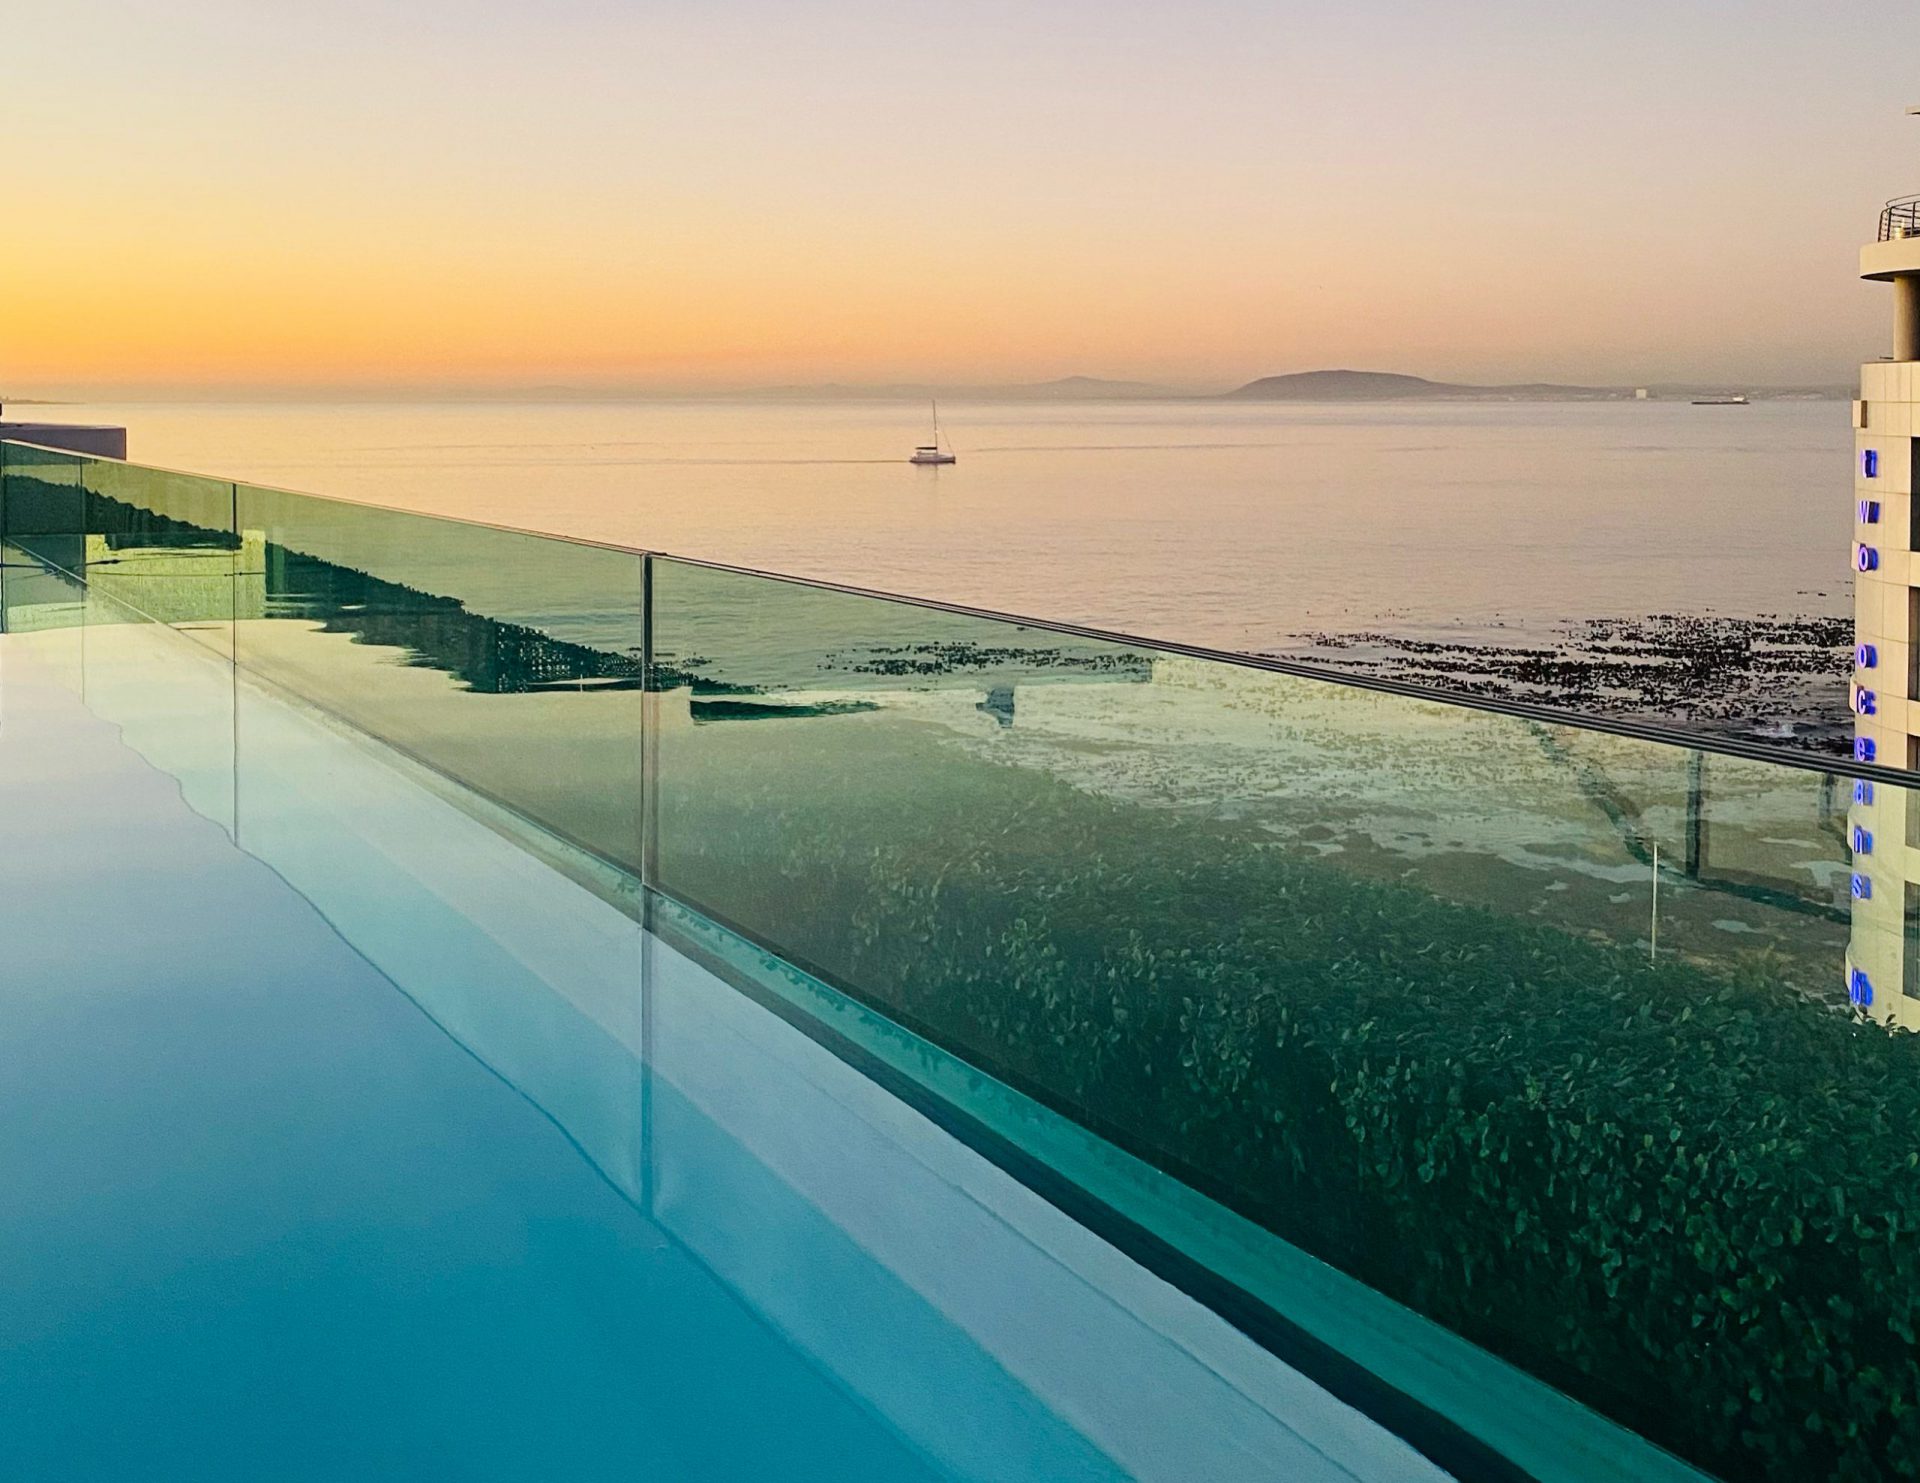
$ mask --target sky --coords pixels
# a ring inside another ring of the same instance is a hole
[[[1857,281],[1857,253],[1886,197],[1920,190],[1920,7],[1891,3],[1508,0],[617,0],[12,0],[0,25],[0,393],[19,396],[461,387],[690,388],[821,382],[1006,382],[1086,374],[1215,387],[1281,372],[1340,365],[1479,381],[1846,383],[1887,338],[1887,288]]]

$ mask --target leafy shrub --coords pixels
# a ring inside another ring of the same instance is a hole
[[[1226,823],[1108,803],[1008,769],[892,780],[847,758],[806,778],[804,756],[772,770],[727,766],[702,790],[666,768],[664,884],[818,966],[856,994],[1208,1191],[1293,1242],[1691,1459],[1731,1478],[1859,1479],[1920,1474],[1920,1037],[1893,1035],[1781,986],[1762,954],[1732,973],[1711,972],[1389,883],[1362,881]]]

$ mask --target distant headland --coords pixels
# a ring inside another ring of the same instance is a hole
[[[918,382],[687,386],[608,381],[586,384],[414,384],[259,387],[210,386],[187,393],[177,388],[161,399],[253,401],[551,403],[747,400],[806,402],[923,400],[931,396],[958,401],[1057,403],[1209,401],[1324,403],[1441,401],[1520,402],[1680,401],[1738,393],[1754,401],[1849,399],[1854,389],[1843,383],[1770,386],[1734,381],[1711,383],[1649,383],[1614,386],[1550,383],[1473,384],[1441,381],[1404,373],[1346,369],[1322,369],[1265,376],[1229,389],[1074,375],[1040,382]],[[151,393],[121,390],[81,400],[148,400]],[[45,397],[5,396],[0,402],[19,406],[63,404]]]
[[[1847,399],[1853,391],[1843,384],[1766,387],[1748,385],[1659,383],[1640,386],[1594,386],[1536,382],[1486,385],[1439,381],[1403,373],[1341,369],[1325,369],[1263,377],[1231,389],[1219,391],[1077,375],[1039,383],[987,384],[792,385],[746,389],[734,394],[773,399],[883,399],[935,395],[961,400],[1090,402],[1095,401],[1181,400],[1307,402],[1444,401],[1608,401],[1679,400],[1738,391],[1754,399]]]
[[[1852,391],[1847,385],[1758,386],[1732,383],[1696,384],[1660,383],[1612,386],[1549,383],[1472,384],[1440,381],[1403,373],[1341,369],[1324,369],[1266,376],[1225,391],[1200,389],[1078,375],[1039,383],[983,384],[795,385],[744,389],[735,395],[776,399],[876,399],[935,395],[961,400],[1084,402],[1157,400],[1282,402],[1479,401],[1533,402],[1682,400],[1740,392],[1753,400],[1817,400],[1850,398]]]
[[[1442,382],[1400,373],[1335,369],[1266,376],[1219,395],[1216,399],[1314,402],[1325,401],[1448,400],[1514,401],[1590,401],[1635,400],[1643,391],[1648,399],[1672,399],[1727,392],[1727,386],[1658,385],[1643,387],[1569,385],[1543,382],[1487,385]],[[1817,399],[1849,397],[1850,389],[1838,385],[1741,389],[1755,399]]]

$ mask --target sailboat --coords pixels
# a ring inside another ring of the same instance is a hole
[[[932,420],[933,434],[930,442],[915,449],[908,462],[917,465],[944,465],[957,463],[957,454],[942,448],[938,419],[937,400],[932,400]]]

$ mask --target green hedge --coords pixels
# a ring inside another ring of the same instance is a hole
[[[793,952],[912,1025],[1198,1183],[1290,1240],[1704,1466],[1731,1478],[1844,1479],[1920,1475],[1920,1037],[1893,1035],[1783,988],[1763,954],[1717,974],[1391,884],[1362,881],[1233,826],[1099,801],[1034,776],[948,758],[944,772],[892,782],[846,758],[803,783],[804,756],[763,772],[731,760],[708,788],[666,794],[665,883]]]

